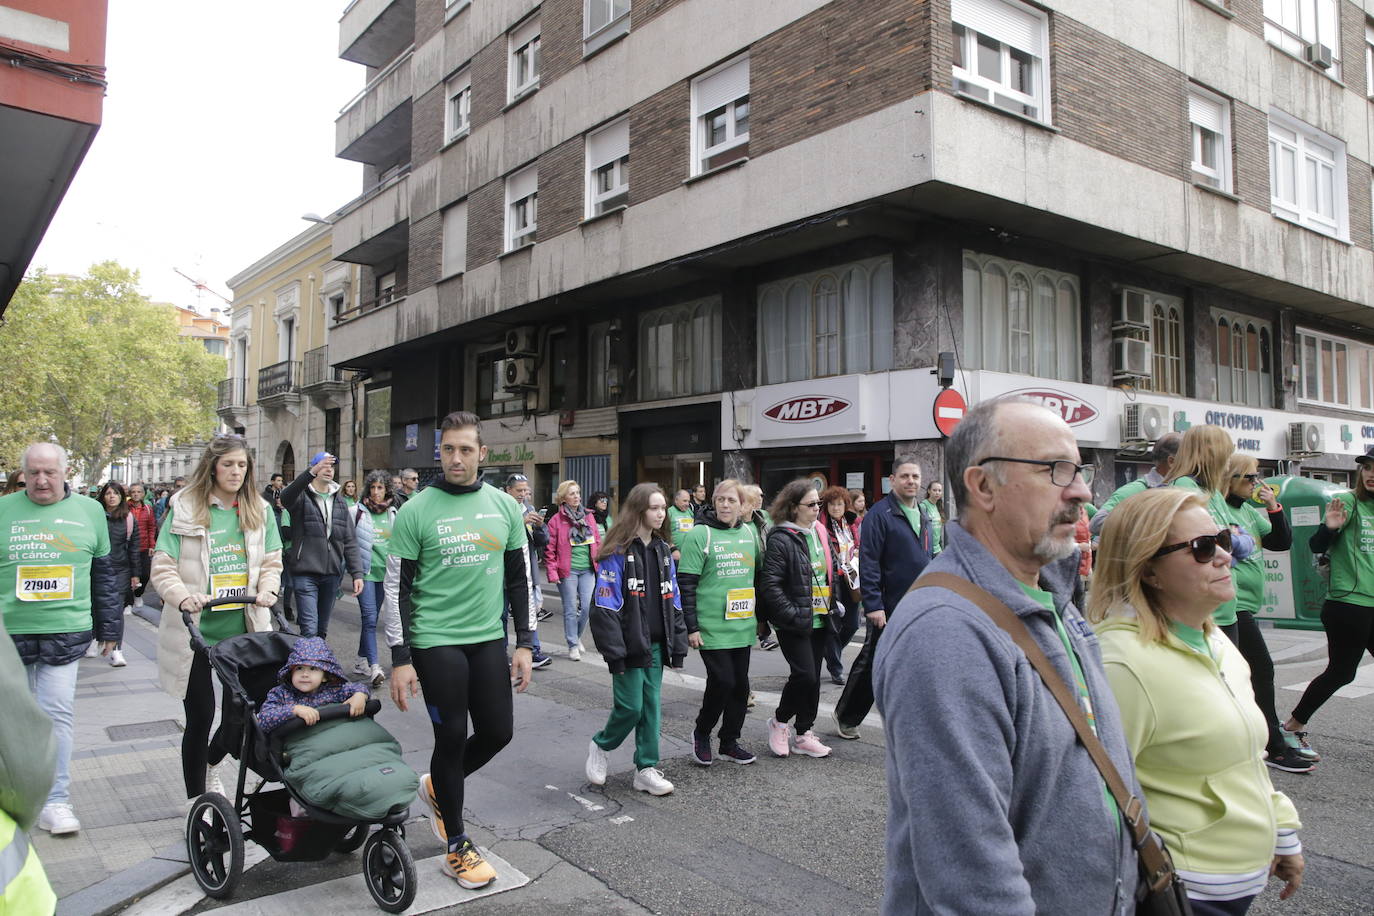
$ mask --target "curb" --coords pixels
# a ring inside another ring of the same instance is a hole
[[[120,911],[164,886],[190,872],[190,865],[185,859],[185,845],[180,843],[168,847],[158,854],[59,900],[56,912],[58,916],[106,916]]]

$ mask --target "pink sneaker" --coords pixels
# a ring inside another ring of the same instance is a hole
[[[784,723],[779,723],[771,716],[767,721],[769,733],[768,740],[770,751],[778,757],[787,757],[790,752],[789,744],[790,726]]]
[[[831,752],[831,748],[821,743],[813,731],[809,730],[803,734],[798,736],[793,743],[793,749],[798,753],[817,758],[828,756]]]

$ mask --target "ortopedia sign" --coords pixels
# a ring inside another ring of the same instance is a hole
[[[843,398],[832,396],[813,396],[809,395],[790,398],[775,404],[763,411],[764,416],[774,421],[788,423],[806,423],[829,418],[844,412],[852,406],[850,401]]]
[[[1031,388],[1008,391],[1003,397],[1024,397],[1038,402],[1061,416],[1065,423],[1072,427],[1086,425],[1098,416],[1099,411],[1086,401],[1064,392],[1052,389]]]

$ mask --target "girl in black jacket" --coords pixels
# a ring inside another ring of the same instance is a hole
[[[787,756],[792,750],[811,757],[826,757],[832,749],[820,742],[812,730],[819,703],[819,679],[827,635],[826,616],[832,606],[830,549],[824,528],[816,524],[820,509],[820,496],[810,481],[801,478],[784,486],[769,509],[775,527],[768,532],[764,560],[761,602],[764,612],[777,632],[777,638],[791,669],[774,716],[768,720],[770,750],[777,756]],[[792,727],[787,723],[795,717],[796,740],[791,740]]]
[[[619,516],[606,535],[599,552],[596,588],[590,619],[593,638],[612,675],[614,707],[604,728],[591,739],[585,770],[590,783],[601,786],[606,780],[609,752],[619,746],[631,731],[635,732],[634,789],[662,796],[674,790],[659,768],[660,694],[664,662],[681,669],[689,646],[666,526],[667,499],[656,484],[640,483],[629,492]]]
[[[110,541],[110,560],[117,586],[122,590],[126,587],[136,590],[142,583],[138,577],[140,566],[139,531],[129,509],[125,488],[118,481],[108,481],[99,491],[96,497],[105,509]],[[123,618],[119,619],[119,635],[115,647],[110,653],[110,666],[123,668],[127,663],[122,652]],[[99,655],[98,642],[94,642],[86,651],[87,658]]]

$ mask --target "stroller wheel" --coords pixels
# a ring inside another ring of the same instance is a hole
[[[368,837],[363,849],[363,874],[367,888],[377,905],[388,913],[400,913],[410,906],[417,894],[417,877],[413,856],[403,840],[393,830],[384,828]]]
[[[207,896],[218,899],[230,896],[242,875],[245,845],[238,816],[232,803],[218,793],[207,793],[196,799],[187,817],[186,826],[186,842],[189,862],[196,881]]]
[[[342,854],[350,853],[356,850],[366,841],[370,825],[360,824],[349,830],[335,847],[335,851]]]

